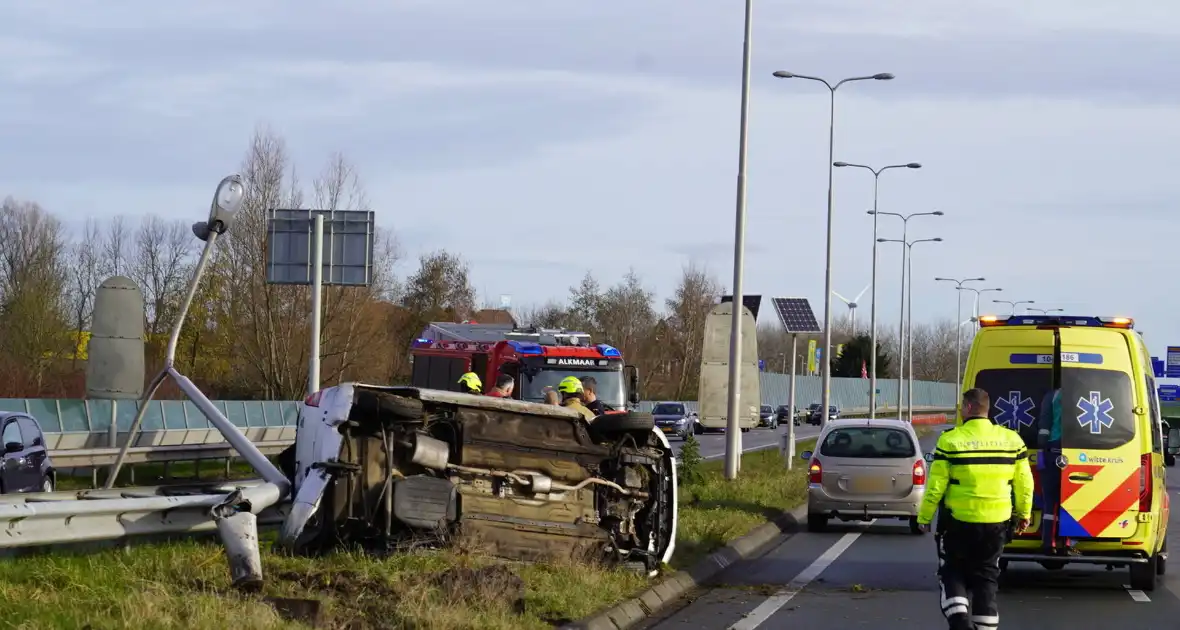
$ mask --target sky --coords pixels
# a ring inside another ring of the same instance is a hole
[[[199,220],[218,179],[239,167],[253,130],[264,125],[285,137],[301,174],[309,178],[338,150],[357,165],[379,223],[396,231],[405,257],[399,272],[410,273],[419,254],[445,247],[470,261],[476,291],[493,302],[509,294],[515,307],[564,297],[586,271],[611,284],[632,266],[662,301],[690,263],[705,267],[732,288],[744,3],[673,0],[566,2],[548,0],[250,1],[185,3],[41,0],[0,9],[0,193],[37,201],[74,225],[86,216],[143,215]],[[847,83],[836,92],[835,160],[878,166],[918,161],[923,168],[887,170],[880,178],[880,211],[946,213],[911,220],[908,237],[945,239],[913,246],[913,303],[918,321],[956,317],[955,291],[934,276],[983,277],[1006,298],[1077,313],[1133,316],[1155,354],[1180,341],[1179,300],[1170,254],[1179,181],[1171,171],[1180,128],[1180,6],[1151,0],[985,1],[755,0],[749,132],[745,291],[764,296],[806,296],[823,319],[829,93],[819,82],[771,77],[776,69],[837,79],[890,71],[896,80]],[[873,176],[863,169],[834,170],[833,289],[851,299],[872,280]],[[897,325],[901,259],[897,243],[879,246],[877,301],[880,327]],[[878,237],[901,238],[900,219],[881,216]],[[857,320],[868,322],[870,298],[865,292]],[[1007,313],[984,297],[981,311]]]

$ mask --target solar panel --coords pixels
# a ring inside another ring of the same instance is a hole
[[[822,331],[807,298],[771,298],[782,324],[789,334],[816,334]]]
[[[743,304],[751,313],[755,320],[757,320],[762,295],[743,295]],[[733,295],[723,295],[720,299],[720,303],[733,302]]]

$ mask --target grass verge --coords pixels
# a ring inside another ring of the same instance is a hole
[[[266,585],[262,594],[248,595],[231,591],[223,549],[216,542],[188,541],[84,554],[37,555],[0,561],[0,607],[3,627],[28,629],[73,628],[181,628],[193,630],[307,628],[349,628],[445,630],[484,628],[494,630],[543,629],[588,615],[635,594],[651,582],[635,572],[566,563],[515,564],[454,552],[421,552],[381,558],[343,552],[323,558],[294,558],[263,552]],[[789,472],[776,448],[744,454],[739,480],[725,481],[721,462],[703,462],[701,480],[681,488],[678,542],[672,568],[683,568],[781,512],[799,505],[807,495],[803,460]],[[798,452],[814,448],[814,439],[799,442]]]

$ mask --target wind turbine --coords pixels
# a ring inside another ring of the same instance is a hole
[[[866,285],[864,289],[851,300],[846,298],[834,291],[831,291],[833,295],[842,301],[848,306],[853,337],[857,333],[855,315],[858,305],[857,303],[864,294],[870,287],[871,284]]]

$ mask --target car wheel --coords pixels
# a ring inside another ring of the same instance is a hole
[[[748,428],[741,428],[741,433],[747,433],[751,430]]]
[[[40,492],[47,493],[52,493],[54,490],[54,485],[53,480],[51,476],[47,475],[43,479]]]
[[[703,426],[698,424],[694,424],[693,430],[694,434],[699,435],[703,434],[704,430]]]
[[[655,426],[653,414],[640,412],[627,412],[614,414],[604,414],[597,417],[590,425],[590,434],[605,437],[616,436],[621,433],[636,431],[651,432]]]
[[[919,524],[917,516],[911,516],[909,519],[909,528],[911,533],[915,535],[924,535],[925,533],[921,528]]]
[[[828,521],[828,517],[822,514],[808,514],[807,519],[807,530],[814,533],[825,531]]]
[[[1167,454],[1169,455],[1165,455],[1165,465],[1169,467],[1175,466],[1176,460],[1175,455]]]
[[[1158,555],[1154,555],[1150,557],[1148,562],[1131,564],[1129,571],[1130,585],[1131,589],[1145,592],[1150,592],[1154,591],[1157,581],[1158,573],[1158,564],[1160,559]]]
[[[1156,573],[1161,576],[1166,574],[1166,559],[1163,555],[1157,556],[1156,565]],[[1167,548],[1167,540],[1166,536],[1161,547],[1160,552],[1166,552]]]

